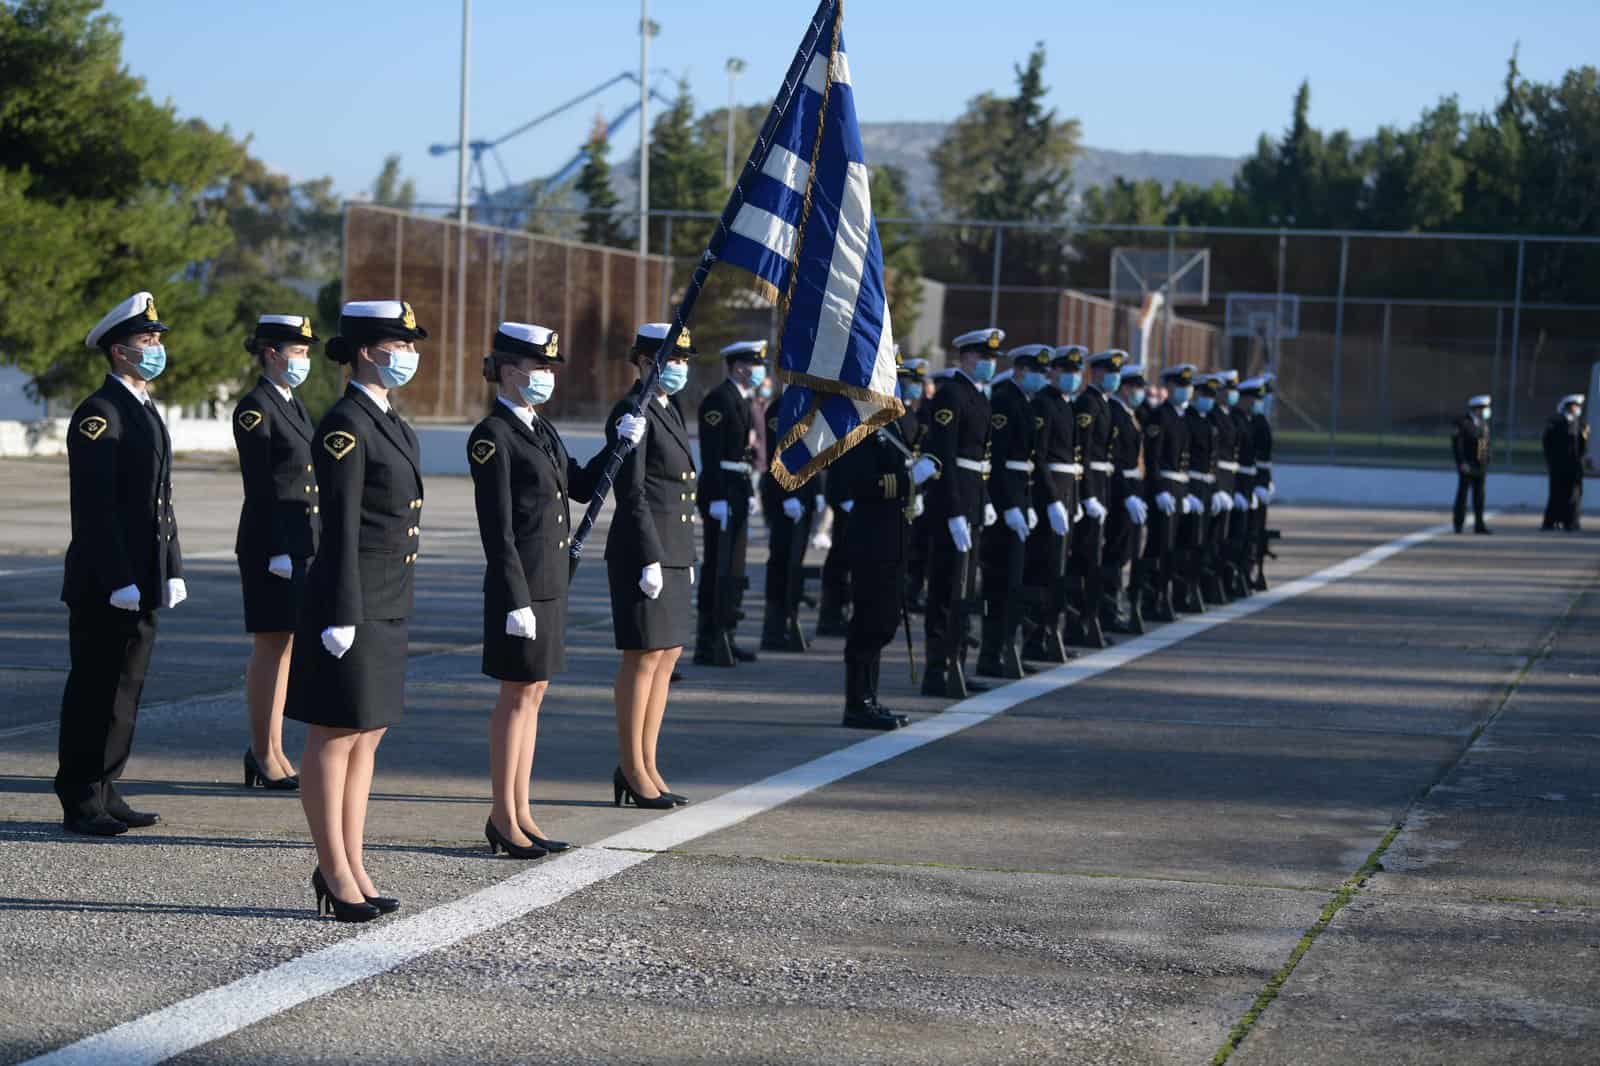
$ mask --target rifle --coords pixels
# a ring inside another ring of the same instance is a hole
[[[786,647],[788,651],[803,652],[807,650],[807,644],[802,630],[798,622],[798,615],[804,596],[806,570],[805,561],[815,515],[810,507],[803,509],[800,519],[794,520],[787,555],[784,562],[786,571],[784,617]]]

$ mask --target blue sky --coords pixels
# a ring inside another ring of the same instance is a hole
[[[1570,0],[1509,4],[1485,0],[1295,3],[1022,0],[851,0],[845,26],[862,121],[948,120],[978,91],[1011,88],[1013,66],[1038,39],[1047,43],[1053,106],[1082,120],[1086,144],[1122,150],[1245,155],[1261,132],[1283,128],[1296,83],[1311,78],[1314,122],[1366,135],[1382,123],[1405,123],[1444,93],[1456,92],[1470,110],[1493,102],[1512,43],[1520,41],[1524,73],[1543,81],[1596,58],[1600,4]],[[180,111],[252,136],[255,154],[297,178],[332,175],[341,194],[353,197],[369,186],[387,152],[399,152],[425,200],[452,200],[455,163],[427,155],[429,143],[455,140],[461,7],[454,0],[110,0],[105,8],[123,21],[126,61],[157,99],[170,99]],[[495,136],[625,69],[637,69],[638,0],[473,0],[472,137]],[[772,95],[815,5],[809,0],[651,0],[651,16],[663,26],[653,45],[652,65],[688,77],[700,109],[726,102],[725,59],[738,55],[750,65],[737,86],[741,103]],[[518,180],[545,174],[574,154],[598,111],[618,112],[637,91],[622,86],[506,146],[501,154]]]

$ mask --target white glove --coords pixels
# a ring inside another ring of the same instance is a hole
[[[638,445],[644,436],[648,425],[647,418],[641,415],[624,414],[619,420],[616,426],[619,439],[628,441],[631,445]]]
[[[137,585],[130,584],[113,592],[109,599],[110,605],[116,608],[136,612],[140,610],[140,593]]]
[[[1269,502],[1276,497],[1276,491],[1275,482],[1269,482],[1266,487],[1268,492],[1268,498]]]
[[[972,546],[972,535],[968,521],[965,516],[955,516],[948,519],[947,524],[956,550],[960,553],[969,552]]]
[[[662,570],[659,562],[653,562],[643,568],[638,584],[645,596],[652,600],[658,598],[663,589],[664,585]]]
[[[831,536],[825,532],[819,532],[813,536],[810,545],[813,550],[824,552],[831,550],[832,546]]]
[[[938,466],[931,457],[924,456],[919,458],[910,466],[910,475],[914,486],[920,486],[935,476],[938,471]]]
[[[986,503],[984,512],[983,523],[984,528],[989,528],[996,524],[999,519],[998,513],[992,503]]]
[[[912,517],[915,519],[922,517],[925,512],[925,503],[924,498],[921,494],[917,494],[913,499],[912,510]]]
[[[180,578],[171,578],[166,581],[163,602],[163,606],[170,609],[176,607],[187,599],[186,583]]]
[[[691,565],[688,569],[688,575],[691,586],[695,585],[695,568]]]
[[[1157,494],[1155,498],[1156,507],[1164,514],[1170,516],[1176,511],[1177,507],[1176,501],[1170,492],[1163,491]]]
[[[1081,522],[1084,517],[1084,509],[1082,503],[1079,502],[1073,515],[1072,518],[1073,523]]]
[[[729,506],[727,500],[715,500],[710,503],[708,512],[711,518],[719,523],[722,530],[726,531],[729,524]]]
[[[1148,508],[1144,500],[1136,496],[1129,496],[1125,501],[1125,508],[1133,524],[1142,526],[1146,523],[1148,515]]]
[[[293,564],[291,559],[286,553],[270,557],[267,568],[270,575],[286,580],[292,579],[293,573]]]
[[[791,521],[798,521],[802,516],[804,512],[804,508],[799,499],[791,497],[783,500],[782,505],[782,509],[785,516]]]
[[[506,619],[505,629],[506,635],[532,640],[536,639],[536,619],[530,606],[508,612]]]
[[[1039,520],[1037,511],[1034,507],[1029,507],[1026,512],[1028,528],[1030,532],[1036,528]]]
[[[1226,493],[1219,492],[1215,492],[1211,495],[1209,509],[1210,513],[1213,517],[1220,514],[1226,510],[1231,509],[1231,500]]]
[[[1102,521],[1107,517],[1107,512],[1103,504],[1096,497],[1089,497],[1082,501],[1083,510],[1092,521]]]
[[[1047,516],[1053,533],[1057,536],[1065,536],[1068,532],[1070,523],[1068,513],[1064,504],[1058,500],[1050,504],[1047,509]]]
[[[1250,503],[1242,493],[1235,492],[1232,497],[1234,508],[1240,510],[1248,510],[1250,507]]]
[[[1004,513],[1005,524],[1022,540],[1026,541],[1028,534],[1028,527],[1026,518],[1019,508],[1013,507],[1007,509]]]
[[[1184,513],[1189,514],[1201,514],[1204,510],[1201,500],[1195,495],[1189,494],[1184,497],[1183,504]]]
[[[1257,486],[1254,490],[1253,495],[1258,505],[1264,505],[1270,502],[1271,496],[1268,486]]]
[[[341,658],[352,648],[357,630],[354,626],[326,627],[321,633],[321,640],[324,647],[330,655],[337,659]]]
[[[840,503],[839,507],[841,511],[847,514],[853,512],[854,500],[845,500]]]
[[[820,493],[815,496],[813,505],[814,513],[819,515],[826,511],[827,507],[826,497]]]

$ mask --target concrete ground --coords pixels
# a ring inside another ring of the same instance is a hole
[[[1600,1042],[1600,555],[1594,535],[1538,534],[1536,516],[1510,515],[1492,538],[1439,536],[1348,578],[1225,623],[669,850],[531,912],[184,1052],[177,1061],[971,1063],[1594,1062]],[[296,797],[241,789],[243,636],[232,548],[238,475],[192,463],[175,482],[191,599],[164,618],[125,791],[165,822],[105,843],[64,836],[49,785],[66,651],[58,565],[66,537],[64,466],[35,460],[0,469],[0,883],[0,1061],[21,1061],[372,930],[316,918],[307,881],[313,861]],[[411,917],[531,870],[485,850],[487,723],[495,686],[478,673],[481,562],[467,481],[430,479],[405,721],[384,739],[369,826],[369,868]],[[862,741],[839,727],[842,641],[823,638],[808,655],[771,654],[731,672],[686,666],[670,710],[661,754],[671,784],[700,803]],[[587,845],[660,817],[610,806],[612,650],[600,531],[573,591],[568,675],[553,685],[543,710],[534,804],[546,831]],[[1280,508],[1279,584],[1316,572],[1441,520],[1440,512]],[[915,695],[898,640],[883,666],[884,700],[922,720],[946,705]],[[555,880],[576,861],[566,855],[531,868]],[[743,633],[753,644],[761,607],[756,595]]]

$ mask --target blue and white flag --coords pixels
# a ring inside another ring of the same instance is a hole
[[[784,313],[777,378],[786,385],[779,403],[778,447],[770,465],[774,477],[787,488],[795,489],[874,430],[905,413],[896,393],[896,358],[884,277],[883,254],[872,213],[868,166],[864,158],[842,32],[842,4],[837,0],[822,0],[808,40],[815,50],[796,91],[779,96],[786,106],[767,122],[773,131],[759,172],[744,183],[744,198],[728,230],[721,258],[756,275],[777,290]]]

